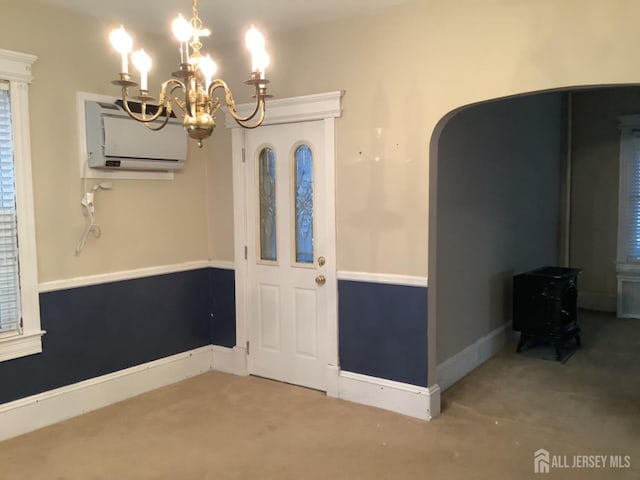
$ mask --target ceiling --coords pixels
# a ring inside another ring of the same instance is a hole
[[[252,23],[267,35],[271,32],[286,30],[357,16],[369,15],[386,8],[408,3],[413,0],[199,0],[199,15],[205,26],[213,32],[211,43],[223,43],[241,41],[245,31]],[[49,4],[118,24],[123,24],[131,33],[140,30],[163,34],[170,34],[170,22],[181,12],[185,18],[191,18],[191,0],[44,0]]]

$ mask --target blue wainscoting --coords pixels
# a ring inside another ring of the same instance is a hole
[[[339,308],[339,344],[340,366],[341,370],[427,387],[427,287],[407,286],[340,280],[338,284]]]
[[[235,271],[226,269],[205,268],[188,271],[49,292],[40,294],[41,323],[47,333],[43,338],[43,353],[0,363],[0,404],[8,402],[211,344],[232,347],[236,344]],[[339,344],[341,370],[427,387],[427,288],[341,280],[339,284]]]
[[[212,290],[213,302],[213,312],[211,334],[211,344],[232,348],[236,345],[236,316],[235,293],[235,271],[224,269],[214,268],[210,270],[210,282]]]
[[[207,268],[44,293],[40,294],[41,324],[47,334],[43,336],[43,353],[0,363],[0,404],[211,344],[230,346],[235,345],[235,307],[231,307],[234,293],[233,271]]]

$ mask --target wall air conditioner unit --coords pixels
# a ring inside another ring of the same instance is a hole
[[[132,119],[118,103],[113,103],[85,100],[86,149],[89,167],[106,170],[173,171],[183,168],[187,152],[187,139],[181,121],[171,117],[164,129],[158,132],[149,129],[143,124]],[[160,117],[158,124],[164,121],[164,117]],[[136,109],[140,110],[139,103]]]

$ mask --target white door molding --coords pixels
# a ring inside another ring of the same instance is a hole
[[[294,123],[306,121],[321,120],[340,117],[342,112],[341,100],[344,93],[343,91],[335,91],[326,93],[272,100],[267,101],[266,115],[262,125],[268,125],[288,123]],[[237,113],[241,116],[248,116],[255,109],[255,104],[242,104],[236,106]],[[229,113],[227,109],[224,109],[225,117],[225,127],[230,128],[239,129],[240,127]]]
[[[335,119],[341,115],[342,109],[341,100],[344,92],[337,91],[326,93],[268,101],[264,125],[295,123],[303,121],[323,120],[325,129],[324,148],[326,159],[324,164],[327,223],[326,232],[329,240],[326,252],[326,269],[335,275],[337,271],[336,252],[335,201],[335,163],[336,159],[335,132]],[[243,150],[245,142],[245,133],[225,110],[226,117],[225,126],[232,129],[233,193],[234,209],[234,256],[236,269],[235,280],[236,308],[236,351],[246,357],[247,334],[248,290],[248,269],[245,253],[248,242],[246,214],[248,198],[248,173],[243,158]],[[338,361],[338,339],[337,290],[328,292],[328,303],[330,307],[328,316],[327,375],[332,378],[336,376]],[[241,115],[251,111],[252,105],[237,105],[237,111]],[[333,388],[328,388],[328,395],[337,396],[337,391]]]

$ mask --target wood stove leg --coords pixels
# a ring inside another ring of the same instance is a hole
[[[520,353],[522,350],[526,342],[526,335],[523,333],[521,333],[517,347],[517,353]]]
[[[554,342],[553,345],[555,352],[557,362],[558,360],[559,362],[562,358],[562,354],[560,344],[559,342]]]

